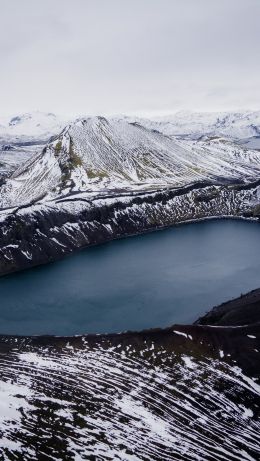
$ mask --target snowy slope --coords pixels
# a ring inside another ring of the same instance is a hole
[[[1,337],[0,380],[1,411],[0,418],[1,441],[0,446],[0,457],[4,460],[38,461],[42,460],[165,461],[257,461],[260,455],[259,384],[259,327],[220,328],[175,326],[166,330],[136,334],[62,338],[54,337],[37,338]],[[256,364],[254,372],[243,364]]]
[[[6,207],[24,204],[44,197],[51,199],[61,195],[79,191],[96,192],[108,191],[145,190],[169,187],[179,187],[201,181],[215,181],[221,180],[246,182],[258,179],[260,172],[260,154],[256,151],[247,150],[221,139],[197,142],[193,141],[176,141],[162,134],[145,128],[137,124],[131,124],[125,121],[108,120],[102,117],[93,117],[86,119],[81,119],[67,126],[59,136],[45,147],[42,152],[31,159],[15,172],[1,189],[1,206]]]
[[[27,161],[37,153],[41,153],[43,146],[41,145],[34,144],[29,146],[4,146],[4,148],[0,149],[0,180],[11,175],[16,170]]]

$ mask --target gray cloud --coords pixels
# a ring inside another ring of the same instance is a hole
[[[1,113],[23,112],[38,109],[73,115],[81,113],[163,113],[184,109],[205,110],[220,110],[245,108],[260,109],[260,30],[259,26],[260,0],[57,0],[46,0],[42,2],[35,0],[0,0],[1,21],[0,36],[0,57],[1,61],[0,92]]]

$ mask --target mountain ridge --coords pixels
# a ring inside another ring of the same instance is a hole
[[[234,112],[203,112],[181,111],[171,115],[147,118],[129,117],[125,116],[117,118],[124,118],[133,121],[137,121],[143,125],[152,129],[156,129],[169,136],[175,136],[183,138],[197,139],[204,136],[222,136],[234,140],[242,140],[247,138],[260,136],[260,111],[248,111],[247,110]]]
[[[260,136],[260,111],[242,110],[244,111],[214,112],[204,112],[180,111],[174,114],[165,116],[152,116],[147,118],[138,116],[118,115],[110,115],[105,117],[111,120],[117,120],[124,119],[131,122],[136,122],[151,129],[157,129],[167,135],[181,137],[193,137],[197,138],[204,135],[213,136],[215,135],[227,137],[231,139],[243,139]],[[89,117],[90,116],[80,115],[73,117],[59,116],[51,112],[46,112],[34,111],[10,116],[0,117],[0,142],[5,143],[11,142],[14,143],[43,141],[47,142],[51,136],[57,135],[67,124],[76,120]]]

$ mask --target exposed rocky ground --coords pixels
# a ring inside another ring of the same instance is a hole
[[[196,323],[202,325],[213,324],[217,326],[223,326],[250,325],[259,322],[260,308],[260,289],[256,289],[246,294],[241,294],[240,298],[235,299],[215,307],[209,311],[206,315],[199,319]]]

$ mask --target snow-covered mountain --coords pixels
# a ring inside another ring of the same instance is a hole
[[[260,136],[260,111],[220,112],[200,112],[182,111],[169,116],[146,118],[141,118],[133,116],[129,116],[109,117],[110,120],[125,120],[129,122],[136,122],[150,129],[157,130],[169,136],[197,138],[204,136],[221,136],[238,140]],[[39,142],[47,142],[51,136],[57,135],[71,120],[67,117],[61,117],[54,114],[36,111],[29,113],[21,114],[10,117],[0,117],[0,143],[8,143]]]
[[[69,121],[52,113],[47,113],[36,111],[34,112],[17,115],[10,117],[0,117],[0,143],[11,143],[46,142],[48,141],[50,137],[60,132]]]
[[[169,136],[187,137],[196,139],[202,136],[221,136],[232,139],[237,140],[254,137],[260,137],[260,111],[223,112],[200,112],[182,111],[169,116],[159,117],[148,119],[132,117],[118,117],[119,119],[124,118],[130,121],[135,121],[148,128],[158,130]]]
[[[79,120],[67,126],[60,135],[46,145],[42,152],[31,159],[15,172],[2,188],[0,202],[2,207],[21,205],[43,197],[52,199],[61,195],[84,191],[100,193],[105,191],[150,190],[162,187],[179,187],[201,181],[217,181],[224,178],[229,181],[239,180],[243,182],[253,180],[260,175],[260,156],[258,152],[244,149],[222,139],[218,139],[198,142],[192,141],[177,141],[156,131],[150,130],[136,123],[132,124],[124,120],[108,120],[103,117],[93,117]]]
[[[111,124],[118,122],[126,122],[140,125],[150,130],[158,131],[176,140],[195,140],[202,139],[207,140],[216,137],[223,137],[249,149],[260,150],[260,112],[242,111],[244,112],[210,113],[180,112],[171,116],[147,119],[127,116],[107,118]],[[54,114],[37,111],[8,117],[0,117],[0,177],[8,176],[28,159],[42,150],[41,146],[49,141],[51,137],[56,136],[72,121]],[[95,137],[91,142],[95,144]],[[158,169],[154,176],[158,176]]]

